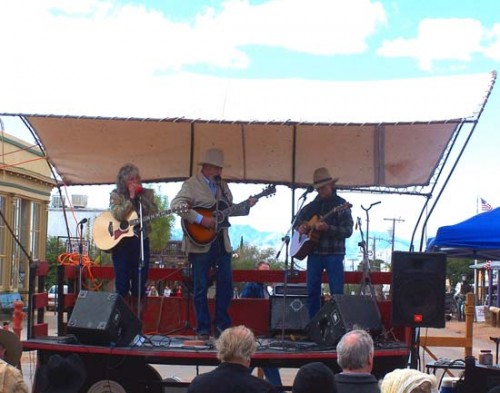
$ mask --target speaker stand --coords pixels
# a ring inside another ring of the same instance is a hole
[[[416,370],[418,366],[418,362],[419,346],[419,342],[417,332],[417,328],[413,327],[411,328],[410,347],[410,358],[408,364],[409,368],[414,369]]]

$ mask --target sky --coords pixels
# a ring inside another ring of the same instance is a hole
[[[49,108],[56,114],[89,114],[98,106],[100,115],[120,116],[139,101],[146,108],[154,104],[153,92],[163,78],[190,75],[205,77],[244,79],[276,79],[291,78],[321,81],[373,81],[482,73],[500,69],[500,3],[496,0],[375,1],[363,0],[312,0],[204,1],[192,0],[134,1],[78,0],[0,1],[2,60],[0,64],[0,114],[12,103],[23,113],[42,113]],[[429,221],[428,235],[433,236],[439,226],[457,223],[478,212],[478,198],[482,197],[494,207],[500,206],[499,168],[500,86],[495,86],[474,133]],[[383,202],[370,209],[369,229],[390,233],[394,217],[397,236],[410,238],[424,200],[413,197],[360,194],[340,194],[353,203],[353,216],[360,219],[365,230],[368,219],[363,208],[379,201]],[[280,186],[274,200],[260,201],[248,218],[237,219],[258,229],[286,233],[290,225],[291,194]],[[87,192],[90,206],[107,207],[109,186],[91,190],[76,188],[71,193]],[[261,191],[262,186],[234,186],[235,201]],[[18,124],[3,118],[5,131],[24,138],[27,133]],[[162,192],[172,198],[179,188],[180,184],[161,185]]]

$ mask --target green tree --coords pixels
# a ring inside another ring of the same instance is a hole
[[[58,257],[61,253],[65,252],[65,246],[63,242],[56,236],[51,236],[47,238],[46,255],[46,259],[49,264],[49,270],[48,275],[46,279],[46,289],[55,284],[57,280],[57,275]]]
[[[468,266],[474,264],[474,260],[470,259],[455,258],[451,258],[447,257],[447,276],[451,281],[451,285],[454,286],[457,282],[461,281],[462,275],[466,274],[470,282],[472,281],[473,273],[472,269]]]
[[[175,218],[173,215],[166,215],[152,220],[151,223],[152,230],[149,236],[152,253],[160,253],[165,247],[167,243],[170,239],[174,224]],[[158,192],[155,192],[155,201],[157,205],[160,212],[167,210],[169,206],[169,201],[167,196],[162,195]]]

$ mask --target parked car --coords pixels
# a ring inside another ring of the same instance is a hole
[[[56,285],[52,285],[48,291],[48,301],[47,310],[56,310],[57,306],[58,286]],[[68,285],[64,285],[63,289],[63,293],[66,294],[68,293]]]

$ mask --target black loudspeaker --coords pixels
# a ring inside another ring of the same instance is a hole
[[[307,298],[306,296],[297,296],[291,295],[286,297],[286,303],[283,296],[270,296],[270,331],[273,332],[285,330],[288,333],[299,333],[303,332],[305,327],[309,321],[308,313],[306,304]],[[285,317],[283,320],[283,312]]]
[[[395,251],[392,255],[392,281],[391,285],[392,299],[391,317],[393,326],[426,327],[445,328],[445,287],[447,262],[445,253],[424,253]]]
[[[80,291],[79,295],[72,313],[67,325],[67,329],[68,333],[74,334],[82,344],[113,346],[125,346],[131,343],[134,338],[142,331],[142,323],[132,312],[121,296],[116,293],[87,291]]]
[[[325,304],[309,323],[306,328],[306,332],[310,340],[322,346],[332,346],[336,345],[343,335],[347,332],[357,328],[369,331],[372,336],[376,337],[382,332],[383,328],[378,308],[373,299],[369,296],[339,295],[333,295],[331,300]]]

